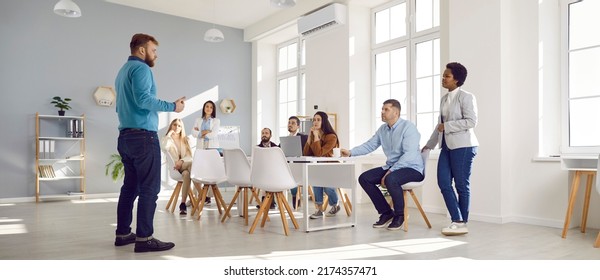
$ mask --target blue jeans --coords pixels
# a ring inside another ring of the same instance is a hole
[[[125,175],[123,185],[121,188],[117,209],[117,224],[116,235],[123,235],[131,232],[132,214],[135,199],[139,196],[137,208],[136,229],[136,235],[141,238],[150,237],[153,235],[153,222],[160,185],[161,156],[158,136],[156,132],[140,130],[127,130],[120,132],[118,139],[118,151],[121,156],[124,167]]]
[[[442,141],[442,148],[439,157],[437,169],[437,178],[439,187],[450,215],[453,222],[468,222],[470,199],[470,178],[473,160],[477,153],[477,147],[467,147],[451,150],[446,146],[445,141]],[[454,180],[456,194],[454,190],[452,184],[452,180]]]
[[[409,182],[418,182],[423,180],[424,176],[417,170],[410,168],[404,168],[393,171],[386,177],[384,182],[392,199],[393,203],[394,209],[390,207],[381,191],[378,187],[383,176],[388,172],[381,167],[368,170],[359,176],[358,181],[361,186],[370,198],[379,214],[390,214],[393,212],[393,216],[404,216],[404,201],[403,190],[401,186]]]
[[[315,203],[322,206],[324,198],[323,193],[325,192],[328,196],[328,204],[331,206],[336,205],[338,202],[338,197],[335,188],[331,188],[323,187],[313,186],[313,193],[315,197]]]

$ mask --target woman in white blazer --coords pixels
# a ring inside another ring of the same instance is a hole
[[[219,148],[219,144],[217,136],[219,130],[220,124],[220,120],[216,118],[216,108],[215,103],[209,100],[204,103],[203,108],[202,117],[197,119],[194,125],[192,133],[195,138],[197,138],[197,142],[196,149],[215,149]]]
[[[220,125],[220,120],[216,116],[216,107],[214,102],[209,100],[205,102],[203,106],[202,117],[197,119],[192,130],[192,134],[197,140],[196,149],[219,149],[219,142],[217,137]],[[207,196],[204,204],[210,204],[212,199],[208,196]]]
[[[473,161],[479,144],[473,130],[477,123],[477,108],[475,96],[461,88],[467,76],[467,69],[458,62],[447,63],[442,80],[442,85],[449,92],[441,98],[440,107],[440,114],[437,127],[423,149],[432,149],[439,145],[441,149],[437,169],[437,181],[452,221],[450,225],[442,229],[442,235],[460,235],[468,233],[467,225],[470,201],[470,178]],[[452,185],[453,179],[458,198]]]

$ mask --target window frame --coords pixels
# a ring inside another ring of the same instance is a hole
[[[276,90],[277,110],[276,108],[277,124],[276,131],[273,129],[275,135],[287,135],[287,124],[285,128],[279,124],[285,119],[286,124],[290,115],[284,116],[280,109],[281,104],[280,95],[280,80],[287,79],[293,77],[297,77],[296,92],[297,93],[296,100],[296,110],[295,114],[302,115],[306,109],[305,102],[306,102],[305,87],[306,72],[305,57],[305,40],[300,37],[296,37],[276,45],[275,59],[277,68],[276,79]],[[297,44],[296,53],[296,67],[280,71],[279,67],[280,63],[279,64],[280,55],[279,57],[280,50],[295,43]]]
[[[375,111],[371,117],[376,117],[382,104],[376,104],[376,90],[378,85],[376,83],[376,56],[383,53],[402,48],[406,48],[407,58],[406,56],[407,89],[406,87],[407,98],[406,103],[402,108],[401,114],[403,118],[412,122],[417,126],[417,114],[416,59],[416,45],[420,43],[437,39],[441,39],[440,25],[428,29],[417,32],[415,20],[416,8],[416,0],[396,0],[384,4],[374,8],[371,11],[371,70],[371,77],[372,107]],[[380,43],[376,43],[376,27],[375,16],[378,12],[406,2],[407,8],[407,14],[406,18],[407,24],[407,28],[406,35],[386,41]],[[382,125],[380,120],[375,119],[370,123],[373,125],[372,130],[373,133]],[[434,107],[433,115],[439,115],[439,107],[437,112]],[[441,7],[438,0],[429,0],[438,2],[438,11]],[[443,94],[441,90],[441,81],[440,84],[440,99]],[[422,140],[430,135],[421,135]],[[441,50],[439,56],[441,59]],[[442,68],[442,65],[437,66]],[[441,17],[438,21],[440,23]]]
[[[561,147],[560,154],[596,154],[600,153],[600,145],[594,146],[571,146],[570,141],[570,100],[571,101],[569,87],[570,89],[569,79],[570,73],[569,64],[569,55],[570,51],[569,46],[569,20],[570,14],[569,5],[583,1],[581,0],[560,0],[561,22],[560,53],[561,74],[560,72],[561,80]]]

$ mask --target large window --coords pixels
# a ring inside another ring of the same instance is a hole
[[[563,75],[563,107],[563,152],[570,153],[598,153],[600,149],[600,129],[598,129],[598,120],[600,120],[600,88],[597,84],[597,80],[600,75],[600,33],[596,30],[600,23],[600,18],[597,14],[600,9],[600,1],[594,0],[585,0],[583,1],[563,1],[563,13],[565,17],[563,29],[568,35],[563,38],[563,61],[566,71]]]
[[[287,123],[290,116],[305,115],[305,96],[304,83],[305,79],[304,66],[304,41],[296,39],[282,44],[277,47],[277,51],[278,55],[277,59],[278,67],[277,74],[278,110],[277,114],[278,122],[278,135],[282,136],[287,135]]]
[[[374,129],[378,128],[381,124],[380,112],[383,101],[392,98],[399,100],[402,106],[401,117],[415,123],[421,135],[421,147],[425,144],[437,122],[436,118],[439,113],[441,78],[440,74],[439,9],[439,0],[406,0],[402,1],[393,1],[373,10],[373,42],[374,96],[373,100],[374,124]]]

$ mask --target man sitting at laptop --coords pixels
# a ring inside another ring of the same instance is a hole
[[[299,133],[299,128],[300,122],[299,118],[295,116],[291,116],[288,120],[288,128],[289,136],[300,136],[301,138],[301,147],[304,147],[308,137],[308,135],[303,134]],[[296,197],[298,189],[297,187],[290,189],[292,196],[292,204],[294,209],[296,209],[296,204],[300,207],[300,201],[296,202]]]

